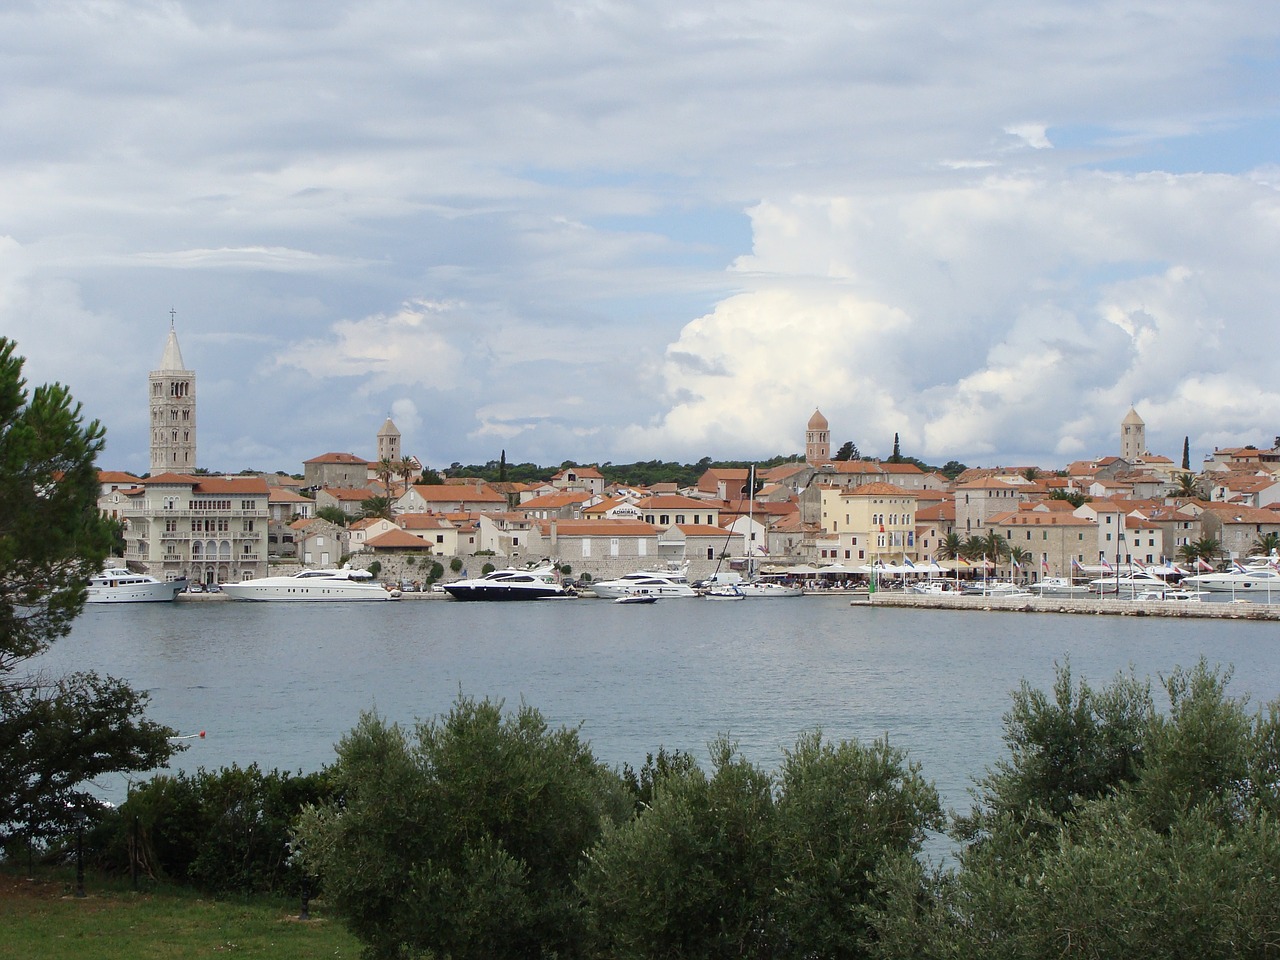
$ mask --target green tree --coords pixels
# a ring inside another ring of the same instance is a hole
[[[1259,536],[1253,543],[1250,548],[1250,555],[1255,555],[1268,556],[1280,551],[1280,534],[1273,532],[1268,532]]]
[[[349,518],[345,511],[341,508],[336,506],[331,505],[319,508],[315,512],[315,517],[343,527],[347,525]]]
[[[1185,472],[1177,475],[1176,479],[1175,496],[1186,498],[1199,498],[1202,494],[1199,482],[1195,476],[1189,472]]]
[[[952,532],[943,536],[939,542],[935,557],[940,560],[952,560],[961,559],[964,543],[959,534]]]
[[[97,421],[84,422],[81,408],[64,386],[51,383],[28,392],[15,342],[0,337],[0,548],[0,835],[45,836],[66,826],[70,811],[99,809],[82,785],[101,774],[148,769],[166,762],[173,751],[166,738],[172,731],[142,719],[147,696],[110,677],[83,672],[56,679],[23,672],[23,666],[69,632],[72,621],[82,609],[90,576],[100,570],[113,542],[113,529],[97,509],[98,485],[96,459],[103,447],[105,433]]]
[[[651,769],[651,802],[624,826],[608,830],[590,854],[581,883],[590,908],[600,955],[636,958],[698,957],[861,956],[867,948],[866,909],[878,896],[873,873],[888,857],[917,854],[927,829],[941,827],[942,816],[937,794],[887,742],[830,744],[814,733],[801,736],[775,779],[745,761],[723,736],[712,744],[710,777],[678,753]]]
[[[401,496],[407,494],[412,484],[412,480],[414,476],[418,471],[418,465],[413,459],[406,457],[395,462],[394,465],[395,474],[401,479]]]
[[[901,463],[903,459],[900,449],[899,440],[899,435],[895,432],[893,444],[893,451],[889,459],[889,462],[894,464]]]
[[[1190,471],[1189,437],[1184,436],[1184,441],[1181,466],[1184,471]]]
[[[849,461],[861,459],[861,455],[857,447],[854,442],[850,440],[843,443],[833,458],[836,461]]]
[[[1200,560],[1212,564],[1221,552],[1221,543],[1214,537],[1201,537],[1180,547],[1178,551],[1179,558],[1190,565]]]
[[[600,765],[574,729],[550,729],[537,710],[522,705],[516,713],[504,715],[500,703],[460,698],[446,717],[416,725],[412,733],[367,714],[338,746],[338,760],[330,770],[341,801],[313,809],[300,819],[296,836],[303,861],[321,876],[326,893],[373,957],[448,956],[458,959],[580,955],[585,919],[574,881],[585,853],[600,836],[604,825],[628,817],[631,806],[619,777]]]
[[[505,453],[505,449],[502,449],[500,457],[498,479],[501,482],[506,482],[508,478],[507,471],[507,463]]]
[[[873,919],[880,958],[983,957],[1262,957],[1274,955],[1280,903],[1269,887],[1280,845],[1275,826],[1280,702],[1254,714],[1224,692],[1230,673],[1210,668],[1202,660],[1194,669],[1177,669],[1163,682],[1169,709],[1153,709],[1147,687],[1125,677],[1099,696],[1060,670],[1053,703],[1024,686],[1006,723],[1010,757],[981,786],[986,820],[958,856],[958,868],[948,873],[930,872],[903,856],[878,873],[887,894]]]
[[[384,493],[389,496],[391,489],[391,481],[397,470],[397,463],[385,457],[377,461],[374,467],[374,473],[381,486]]]
[[[391,519],[391,500],[384,496],[371,496],[361,502],[362,516],[367,517],[374,517],[386,519]]]
[[[1049,493],[1049,499],[1065,501],[1071,503],[1073,507],[1079,507],[1092,499],[1086,494],[1079,491],[1071,491],[1056,489]]]

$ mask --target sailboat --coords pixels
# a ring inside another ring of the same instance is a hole
[[[745,564],[746,576],[733,571],[721,574],[718,569],[709,580],[703,596],[716,599],[769,599],[799,597],[804,596],[802,586],[788,584],[762,577],[757,573],[755,550],[747,540]],[[748,512],[749,526],[754,524],[755,466],[750,468],[748,493]],[[726,549],[732,535],[731,531],[726,538]]]

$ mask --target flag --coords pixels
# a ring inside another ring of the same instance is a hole
[[[1011,562],[1013,567],[1020,570],[1022,566],[1020,562],[1016,559],[1011,558]]]
[[[930,570],[940,571],[942,569],[935,559],[930,558],[929,566]]]
[[[1105,558],[1105,557],[1100,559],[1100,563],[1103,570],[1108,573],[1110,573],[1114,570]]]
[[[1233,561],[1232,566],[1233,572],[1241,574],[1246,574],[1248,571],[1237,561]]]
[[[1042,559],[1041,565],[1044,572],[1047,573],[1050,571],[1050,567],[1048,563],[1047,559]]]
[[[1196,559],[1196,565],[1197,569],[1208,572],[1212,572],[1215,568],[1213,566],[1205,561],[1203,557],[1201,557]]]
[[[915,564],[908,558],[904,554],[903,561],[904,565],[911,569],[915,569]]]
[[[1074,569],[1077,569],[1083,572],[1083,567],[1077,559],[1072,558],[1071,564]]]

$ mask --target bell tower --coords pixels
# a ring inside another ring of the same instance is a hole
[[[185,368],[175,329],[176,310],[170,310],[171,326],[159,368],[149,373],[150,435],[150,472],[152,476],[164,473],[190,473],[196,469],[196,407],[195,372]]]
[[[828,421],[816,407],[814,412],[808,422],[806,430],[806,451],[805,455],[806,463],[813,468],[830,461],[830,435]]]

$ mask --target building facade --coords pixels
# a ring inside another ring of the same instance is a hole
[[[134,567],[162,579],[184,578],[208,584],[239,581],[266,575],[268,550],[269,492],[267,484],[259,478],[230,478],[195,477],[173,473],[165,473],[146,479],[128,495],[124,514],[127,524],[125,559]]]

